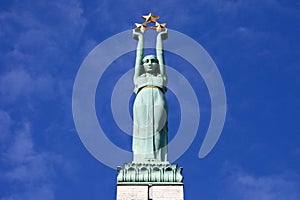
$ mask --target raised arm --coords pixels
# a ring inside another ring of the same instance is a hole
[[[134,77],[134,81],[135,83],[136,78],[142,74],[143,72],[142,60],[144,56],[144,38],[142,34],[138,32],[134,29],[133,32],[133,38],[138,41],[136,52],[135,72]]]
[[[162,40],[166,40],[168,37],[168,33],[167,29],[163,31],[158,33],[157,37],[156,46],[156,55],[159,63],[160,73],[164,80],[164,84],[168,83],[167,82],[167,77],[165,65],[164,56],[163,44]]]

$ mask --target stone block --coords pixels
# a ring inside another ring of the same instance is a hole
[[[154,185],[149,188],[149,199],[154,200],[184,200],[184,196],[183,185]]]
[[[117,200],[184,200],[184,192],[183,185],[155,185],[151,184],[145,185],[129,185],[123,184],[125,185],[118,185],[117,188]]]
[[[117,200],[148,200],[148,186],[146,185],[118,185],[117,188]]]

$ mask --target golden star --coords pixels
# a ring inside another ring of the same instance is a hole
[[[152,15],[151,11],[148,15],[146,15],[141,17],[144,18],[146,22],[147,23],[154,22],[155,24],[156,20],[160,18],[160,16],[156,16]]]
[[[144,31],[149,29],[149,27],[147,27],[146,23],[141,24],[135,23],[136,27],[136,30],[138,30],[143,33],[146,32]]]
[[[157,22],[156,22],[155,26],[152,27],[152,29],[156,29],[157,32],[159,32],[166,29],[166,23],[161,24]]]

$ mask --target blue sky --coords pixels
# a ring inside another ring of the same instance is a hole
[[[300,1],[264,0],[223,1],[217,0],[182,1],[176,0],[152,1],[111,1],[107,0],[69,1],[64,0],[42,1],[14,1],[2,0],[0,4],[0,183],[0,200],[17,199],[115,199],[117,172],[98,161],[89,153],[80,140],[75,127],[72,114],[72,90],[76,75],[82,62],[94,47],[111,36],[134,27],[135,22],[142,22],[141,16],[151,12],[161,16],[160,22],[167,22],[167,27],[186,34],[202,45],[210,55],[218,67],[226,89],[227,101],[227,116],[222,134],[217,144],[208,156],[203,159],[198,159],[198,152],[209,124],[210,110],[209,96],[205,84],[199,75],[195,75],[191,65],[170,53],[166,54],[166,63],[174,66],[193,83],[197,83],[195,89],[201,109],[201,120],[196,138],[190,147],[176,162],[184,168],[185,198],[190,199],[246,200],[251,199],[265,200],[300,199],[300,79],[300,47]],[[103,102],[96,104],[97,115],[105,129],[112,134],[108,136],[115,144],[125,149],[130,150],[130,138],[120,132],[113,120],[109,108],[109,98]],[[134,65],[134,53],[129,53],[127,57],[118,59],[108,69],[97,89],[96,101],[107,96],[110,86],[104,84],[113,77],[121,77],[126,71],[122,66],[129,68]],[[169,120],[174,131],[178,128],[179,117],[174,116],[178,111],[179,104],[174,95],[170,92],[168,97],[172,115]]]

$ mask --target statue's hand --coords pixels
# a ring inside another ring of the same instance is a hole
[[[138,32],[134,29],[133,30],[133,35],[132,35],[135,40],[139,40],[143,37],[142,33]]]
[[[157,37],[159,37],[163,40],[166,40],[168,37],[168,31],[166,28],[165,30],[158,33]]]

